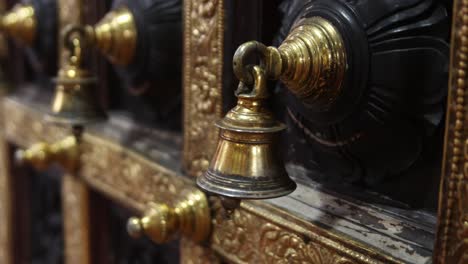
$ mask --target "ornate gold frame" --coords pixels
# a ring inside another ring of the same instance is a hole
[[[467,89],[468,81],[468,0],[454,0],[451,46],[451,58],[446,126],[441,183],[439,199],[438,227],[434,255],[434,263],[468,263],[468,132],[467,128],[468,120],[467,107],[468,93]]]
[[[197,245],[184,238],[181,243],[181,263],[218,263],[221,259],[236,263],[255,263],[278,262],[286,259],[290,262],[329,263],[400,263],[391,257],[372,250],[365,246],[284,212],[277,208],[262,202],[245,202],[229,221],[223,215],[222,208],[215,208],[213,236],[207,246]],[[148,201],[161,200],[169,203],[176,198],[181,188],[194,188],[193,180],[184,177],[178,172],[168,168],[94,132],[86,132],[83,139],[84,153],[81,162],[82,166],[78,175],[65,175],[62,189],[64,204],[66,247],[66,263],[90,263],[89,232],[89,188],[95,189],[137,211],[141,212]],[[221,95],[224,21],[224,0],[185,1],[184,6],[185,42],[184,96],[185,100],[184,119],[184,164],[188,174],[192,176],[198,175],[208,166],[208,159],[215,146],[218,132],[211,123],[221,116],[222,99]],[[434,263],[462,263],[468,261],[468,175],[468,137],[465,126],[467,122],[466,95],[468,55],[468,0],[455,0],[452,46],[452,55],[442,184],[440,193],[439,222],[434,255]],[[9,161],[6,149],[7,142],[25,147],[37,141],[53,142],[64,137],[68,132],[58,127],[49,126],[42,122],[41,113],[17,99],[7,98],[1,101],[1,113],[8,113],[8,118],[3,118],[0,145],[0,210],[4,215],[0,231],[0,263],[11,263],[11,212]],[[81,0],[59,0],[61,24],[81,21]]]

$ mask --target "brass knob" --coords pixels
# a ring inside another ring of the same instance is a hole
[[[68,25],[63,32],[64,38],[68,39],[74,32],[85,33],[84,43],[83,48],[87,45],[97,48],[102,53],[114,64],[123,66],[128,65],[133,61],[136,50],[138,35],[136,23],[132,12],[124,5],[109,12],[95,25]]]
[[[25,150],[20,150],[15,153],[15,158],[18,163],[26,163],[31,164],[35,168],[39,170],[44,170],[54,163],[58,163],[66,169],[72,171],[75,169],[77,164],[79,153],[77,140],[75,136],[69,136],[57,142],[50,144],[42,142],[34,144],[29,148]]]
[[[246,63],[252,53],[260,54],[261,64],[265,69],[268,78],[282,81],[290,91],[307,104],[314,104],[323,111],[334,103],[336,99],[340,94],[346,71],[347,63],[345,44],[339,32],[332,23],[322,17],[313,17],[300,20],[293,27],[286,38],[279,47],[267,47],[261,43],[253,41],[242,44],[237,50],[233,59],[233,68],[238,80],[252,86],[254,79]]]
[[[137,27],[132,13],[126,6],[122,6],[106,14],[95,26],[87,26],[86,28],[90,40],[97,49],[108,57],[111,62],[117,65],[127,65],[131,63],[135,54],[137,43]]]
[[[32,45],[35,39],[36,35],[37,27],[37,23],[35,11],[33,6],[29,4],[16,4],[12,9],[12,10],[3,15],[0,19],[0,27],[2,31],[9,35],[13,38],[28,45]]]
[[[211,220],[209,207],[207,199],[204,193],[195,189],[193,190],[184,190],[178,200],[176,200],[173,206],[164,203],[150,202],[142,218],[134,217],[130,218],[127,223],[127,231],[131,237],[138,238],[144,235],[148,237],[156,243],[164,243],[169,241],[174,238],[177,234],[188,237],[198,242],[205,240],[209,236],[211,227]]]

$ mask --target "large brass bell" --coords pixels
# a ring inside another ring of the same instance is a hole
[[[55,94],[52,103],[52,109],[51,113],[47,115],[46,119],[51,122],[61,124],[75,126],[105,120],[107,117],[104,111],[101,107],[95,95],[97,80],[85,69],[81,67],[82,45],[82,39],[78,36],[72,34],[72,31],[68,31],[65,35],[66,46],[71,50],[70,62],[59,69],[57,78],[55,80],[56,85]]]
[[[304,104],[320,113],[333,107],[338,97],[343,95],[342,87],[347,65],[346,52],[342,37],[332,23],[321,17],[310,17],[301,19],[294,24],[289,34],[279,47],[268,47],[254,40],[243,44],[237,50],[233,59],[233,69],[236,76],[240,81],[240,86],[237,92],[238,105],[216,124],[220,129],[220,135],[218,145],[207,172],[197,179],[197,184],[207,191],[227,197],[243,199],[265,199],[287,195],[295,189],[296,185],[288,176],[276,146],[278,135],[286,127],[276,122],[273,116],[265,107],[267,96],[266,79],[281,80],[291,92]],[[252,59],[252,54],[260,58],[260,63],[255,66],[245,64]],[[254,86],[250,94],[246,92],[246,83]],[[224,199],[226,204],[236,204],[233,199]]]
[[[277,148],[277,142],[280,132],[285,131],[285,126],[277,121],[266,105],[268,94],[266,86],[266,73],[260,66],[253,66],[252,73],[254,84],[253,90],[249,91],[244,83],[240,82],[237,92],[238,101],[237,106],[227,113],[223,119],[217,122],[216,126],[220,128],[220,133],[218,145],[207,172],[197,179],[197,184],[206,191],[228,197],[246,199],[266,199],[286,195],[295,190],[296,184],[289,178]]]

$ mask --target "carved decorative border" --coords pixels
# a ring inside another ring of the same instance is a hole
[[[222,100],[221,94],[222,88],[224,21],[224,0],[184,0],[184,7],[184,122],[184,167],[189,175],[196,176],[207,169],[211,155],[215,150],[218,131],[212,124],[221,116]]]
[[[449,91],[447,109],[447,116],[441,184],[439,200],[439,211],[437,236],[434,254],[435,263],[468,263],[468,134],[467,127],[468,121],[467,108],[468,92],[467,88],[468,82],[468,1],[464,0],[454,0],[451,48],[451,59],[449,83]]]
[[[89,207],[89,188],[80,179],[73,175],[64,175],[62,182],[62,208],[64,224],[65,244],[65,262],[69,264],[82,264],[91,263],[90,254],[90,237],[89,228],[90,224]]]
[[[215,254],[206,247],[183,240],[181,244],[181,258],[189,263],[217,263],[216,255],[235,263],[256,263],[279,262],[282,258],[286,261],[305,261],[311,263],[400,263],[392,258],[345,237],[336,235],[331,232],[260,202],[244,202],[231,219],[227,218],[218,203],[213,202],[214,226],[211,242],[206,245],[214,249]],[[182,188],[194,188],[193,181],[136,153],[125,147],[87,131],[83,136],[82,149],[81,168],[78,175],[81,179],[65,178],[65,182],[70,181],[64,188],[64,192],[69,192],[64,199],[70,210],[76,210],[66,224],[67,240],[77,241],[77,237],[86,237],[87,228],[85,219],[86,211],[86,193],[82,188],[86,189],[81,180],[93,188],[141,213],[147,202],[153,200],[171,203],[176,199]],[[42,114],[35,110],[12,99],[4,99],[2,111],[9,113],[9,118],[5,122],[5,135],[7,140],[23,147],[40,140],[51,142],[65,136],[65,130],[42,123]],[[67,253],[85,252],[67,247]],[[71,244],[79,247],[78,243]]]
[[[90,236],[89,195],[89,189],[81,179],[76,178],[76,175],[64,175],[62,182],[62,205],[64,233],[65,253],[65,263],[81,263],[86,264],[91,262]],[[57,4],[59,20],[58,32],[59,36],[58,55],[59,65],[63,65],[66,61],[68,57],[67,50],[63,48],[63,42],[61,36],[61,30],[69,24],[82,23],[84,11],[83,0],[58,0]],[[48,136],[57,137],[53,140],[64,137],[68,132],[58,128],[56,132],[48,133]],[[35,121],[36,129],[41,130],[49,129]],[[48,142],[53,138],[47,138]]]
[[[12,218],[12,203],[11,199],[12,195],[10,190],[11,182],[11,177],[9,168],[10,166],[9,161],[10,161],[7,148],[7,143],[3,134],[4,128],[4,117],[2,112],[0,116],[0,122],[1,126],[0,133],[0,208],[2,223],[0,226],[0,262],[8,264],[13,263],[12,248],[13,241],[12,238],[13,219]]]

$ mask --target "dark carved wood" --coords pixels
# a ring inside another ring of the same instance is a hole
[[[343,94],[329,111],[319,112],[288,94],[286,115],[290,124],[288,152],[289,161],[306,165],[326,182],[351,183],[382,192],[412,205],[434,207],[440,166],[449,56],[448,38],[450,21],[444,3],[433,0],[397,0],[393,1],[379,0],[314,0],[310,1],[285,1],[281,7],[284,14],[283,24],[276,42],[280,43],[295,20],[301,17],[319,16],[327,18],[337,27],[343,37],[348,55],[348,71],[345,81]],[[428,196],[415,195],[414,188]],[[283,88],[280,93],[287,93]]]
[[[31,4],[34,8],[36,16],[37,26],[36,38],[32,46],[25,51],[28,61],[35,75],[35,78],[42,82],[47,83],[50,76],[55,76],[57,69],[57,53],[58,34],[57,30],[58,21],[58,17],[56,0],[26,0],[23,2]]]
[[[125,67],[116,67],[118,75],[125,81],[124,88],[118,92],[117,97],[120,105],[129,110],[134,118],[147,123],[152,126],[156,125],[167,128],[180,129],[181,125],[181,100],[182,89],[181,85],[182,75],[181,71],[182,53],[182,0],[116,0],[113,4],[114,8],[123,5],[127,6],[133,14],[136,21],[138,35],[136,56],[133,62]],[[114,89],[109,89],[112,94]]]

